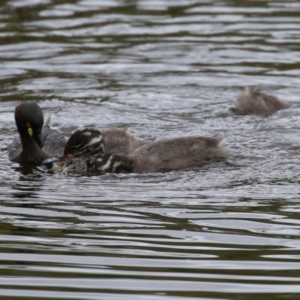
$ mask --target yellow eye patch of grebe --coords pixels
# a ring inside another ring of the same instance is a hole
[[[33,131],[31,127],[30,126],[27,130],[30,137],[34,136],[33,135]]]
[[[30,122],[26,122],[26,126],[28,127],[27,130],[30,137],[34,136],[33,135],[33,131],[31,127],[31,123]]]

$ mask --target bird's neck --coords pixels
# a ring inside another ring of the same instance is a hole
[[[37,144],[30,136],[20,135],[22,144],[22,152],[21,152],[18,160],[20,163],[27,164],[39,165],[40,164],[46,159],[50,157],[47,153],[40,148]]]

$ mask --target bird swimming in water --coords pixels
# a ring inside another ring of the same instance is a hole
[[[231,111],[238,115],[249,115],[251,114],[266,117],[271,115],[278,111],[278,110],[290,108],[291,106],[289,103],[279,99],[278,97],[261,92],[250,88],[246,88],[242,95],[238,98],[233,107],[230,108]]]
[[[39,165],[46,159],[55,156],[60,156],[66,143],[66,139],[63,134],[50,128],[50,118],[43,128],[44,120],[43,113],[39,105],[33,102],[26,102],[17,106],[14,113],[16,125],[18,130],[19,136],[15,137],[11,144],[8,147],[8,152],[10,160],[25,165],[30,165],[32,166]]]
[[[213,138],[203,137],[182,137],[156,141],[142,145],[134,150],[128,155],[121,154],[107,153],[105,149],[105,143],[102,134],[98,129],[88,127],[76,130],[71,136],[67,143],[63,155],[54,168],[57,170],[61,170],[66,173],[70,173],[86,175],[101,175],[105,173],[141,173],[168,172],[183,169],[201,167],[212,162],[219,162],[226,161],[229,157],[229,153],[220,144],[219,140]]]

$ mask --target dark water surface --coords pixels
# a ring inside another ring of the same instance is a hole
[[[2,0],[0,6],[0,96],[1,100],[0,137],[1,141],[0,164],[0,242],[0,299],[106,299],[151,300],[224,299],[249,300],[300,299],[300,206],[299,192],[300,156],[300,87],[299,83],[300,51],[300,2],[279,1],[151,0],[81,0]],[[73,177],[60,174],[45,174],[36,170],[28,175],[8,160],[6,149],[16,132],[13,116],[14,106],[25,100],[35,100],[43,109],[46,116],[52,115],[53,126],[67,133],[78,126],[94,125],[100,128],[115,127],[128,128],[131,133],[144,140],[187,135],[202,135],[220,138],[232,154],[237,167],[215,164],[196,171],[143,175],[107,175],[100,177]],[[292,103],[292,108],[265,119],[253,116],[237,117],[228,112],[230,104],[246,86],[258,87]]]

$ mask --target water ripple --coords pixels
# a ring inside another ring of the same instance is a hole
[[[69,1],[37,0],[31,1],[5,0],[0,7],[0,59],[1,102],[0,201],[0,258],[1,264],[0,295],[6,299],[121,299],[157,300],[210,299],[299,299],[299,285],[299,174],[299,69],[298,38],[300,31],[298,13],[299,3],[282,1],[198,1],[194,0],[162,1],[107,1],[85,0]],[[122,127],[144,141],[187,135],[200,135],[217,137],[232,154],[231,161],[236,165],[212,164],[199,170],[152,174],[107,175],[99,177],[76,177],[40,172],[25,173],[17,164],[8,161],[6,149],[16,132],[13,116],[14,108],[20,101],[35,100],[42,108],[46,117],[51,115],[54,127],[59,129],[68,137],[77,126],[92,125],[101,128]],[[246,86],[253,86],[291,102],[293,107],[265,119],[254,116],[233,116],[228,109]]]

